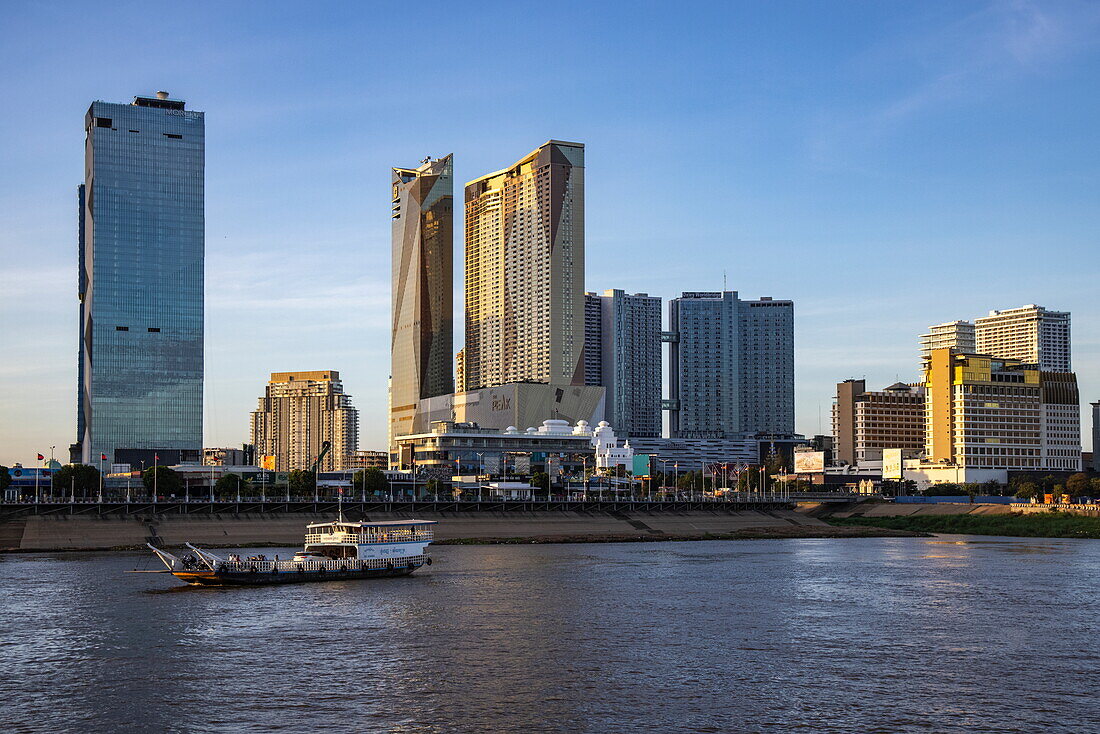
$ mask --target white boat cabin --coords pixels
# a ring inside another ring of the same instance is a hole
[[[415,520],[400,520],[402,521],[356,522],[341,521],[309,524],[306,532],[304,550],[333,559],[357,559],[361,560],[390,558],[401,559],[425,554],[425,548],[433,539],[432,527],[437,521]]]

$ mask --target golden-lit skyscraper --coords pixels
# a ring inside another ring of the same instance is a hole
[[[412,432],[418,404],[421,399],[451,393],[454,389],[452,364],[453,336],[453,163],[451,154],[436,160],[427,157],[418,168],[394,168],[392,180],[392,309],[389,447],[395,449],[395,437]]]
[[[550,140],[508,168],[473,180],[465,186],[465,313],[464,390],[521,382],[584,385],[584,144]]]

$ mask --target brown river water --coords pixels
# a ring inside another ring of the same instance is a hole
[[[0,732],[710,732],[771,731],[984,732],[1100,732],[1100,541],[951,537],[928,539],[725,541],[581,545],[455,546],[433,548],[435,564],[408,578],[229,589],[190,588],[165,575],[124,573],[133,568],[156,568],[145,555],[130,553],[0,555]]]

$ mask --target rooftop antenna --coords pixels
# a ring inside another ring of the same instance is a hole
[[[726,269],[723,269],[723,291],[727,291],[727,273]]]

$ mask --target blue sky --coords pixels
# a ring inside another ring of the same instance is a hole
[[[120,101],[163,88],[207,114],[207,324],[206,445],[235,445],[247,439],[247,418],[271,371],[338,369],[361,412],[361,448],[384,447],[389,306],[389,167],[453,152],[459,183],[507,165],[549,138],[583,141],[587,147],[587,289],[643,291],[669,298],[684,290],[720,289],[723,275],[744,297],[788,297],[796,301],[797,428],[808,434],[826,431],[834,382],[864,375],[874,387],[917,377],[917,336],[927,325],[1030,303],[1073,311],[1074,359],[1085,401],[1100,399],[1100,317],[1097,313],[1100,179],[1100,4],[1084,2],[491,3],[2,3],[0,92],[7,105],[0,131],[0,463],[26,462],[55,445],[60,457],[75,436],[77,322],[75,189],[83,173],[83,114],[93,99]]]

